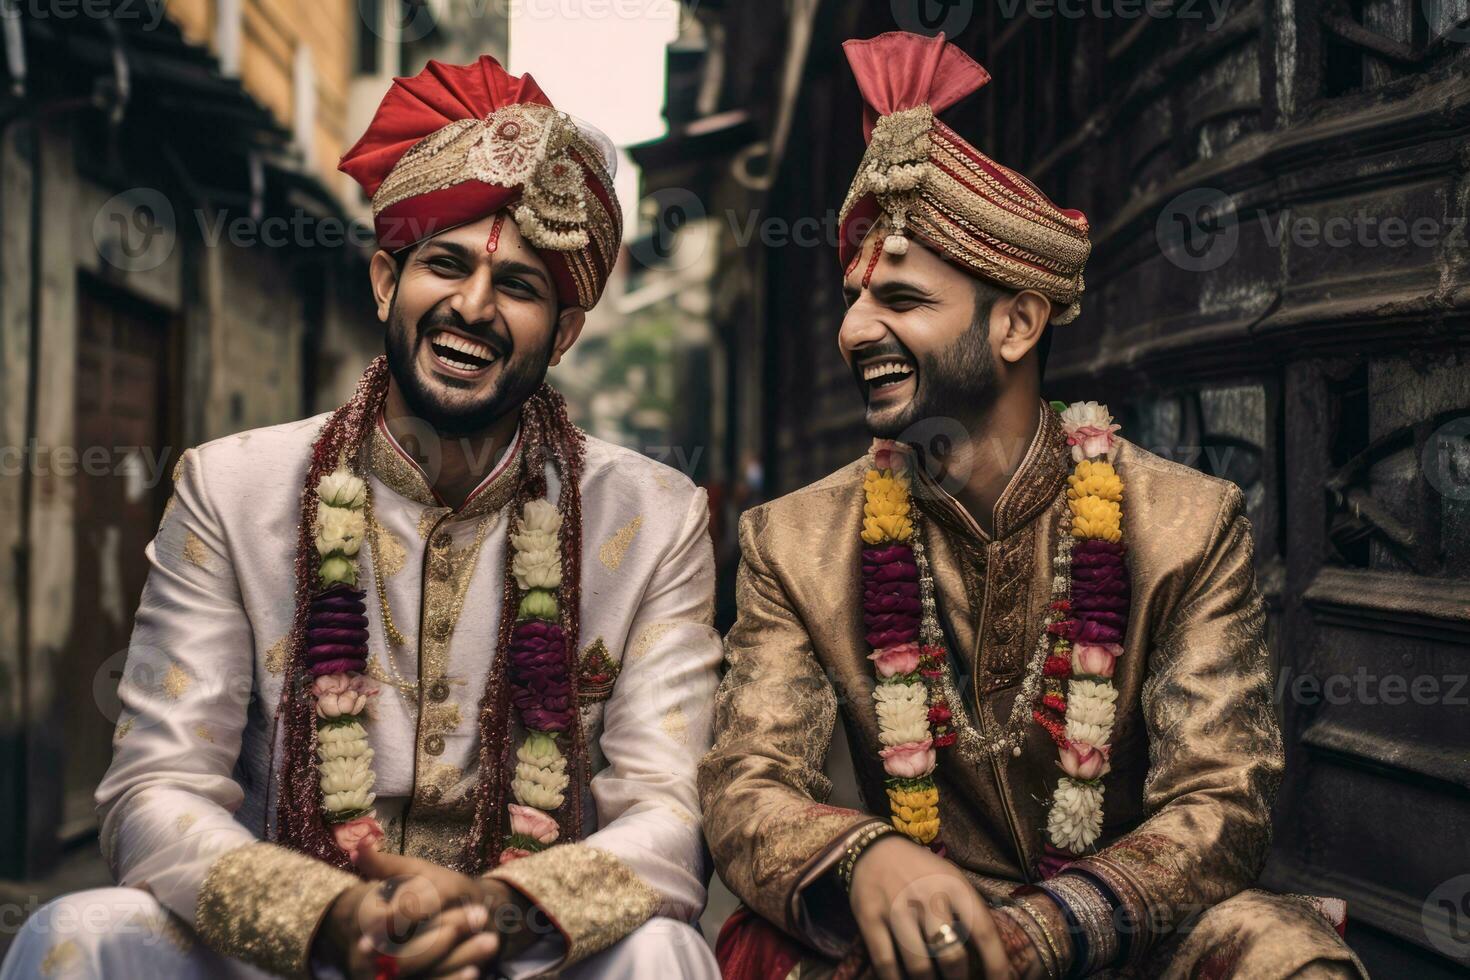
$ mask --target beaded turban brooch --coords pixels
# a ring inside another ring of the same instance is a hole
[[[530,75],[510,76],[493,57],[482,56],[472,65],[456,66],[432,60],[416,77],[395,79],[363,137],[343,156],[338,168],[353,177],[370,196],[378,245],[395,252],[439,233],[505,209],[551,269],[561,303],[591,308],[599,297],[614,264],[621,241],[621,213],[612,184],[616,158],[610,141],[601,133],[556,108]]]
[[[1090,252],[1089,223],[1081,211],[1057,208],[1029,179],[985,156],[935,115],[982,87],[991,78],[985,69],[940,34],[932,38],[904,32],[890,32],[868,40],[848,40],[843,47],[864,101],[864,131],[868,147],[840,211],[840,256],[845,268],[857,260],[865,233],[880,217],[888,229],[882,249],[889,254],[904,254],[911,235],[960,268],[1013,289],[1034,289],[1054,303],[1053,323],[1066,324],[1077,317],[1084,285],[1083,268]]]

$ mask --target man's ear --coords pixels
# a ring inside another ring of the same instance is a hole
[[[1001,303],[996,304],[998,308],[1004,306],[1004,331],[1001,336],[997,354],[1007,362],[1013,364],[1018,362],[1037,345],[1050,319],[1052,307],[1050,300],[1038,291],[1028,289],[1018,292]]]
[[[388,251],[380,249],[373,254],[370,261],[369,276],[380,322],[386,322],[396,288],[398,276],[398,269]]]
[[[565,308],[558,314],[555,341],[549,366],[557,365],[565,353],[569,350],[579,337],[585,324],[586,312],[582,307],[573,306]]]

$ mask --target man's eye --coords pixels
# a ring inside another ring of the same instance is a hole
[[[429,260],[428,264],[431,269],[437,272],[448,273],[452,274],[460,271],[459,263],[446,257],[437,257]]]
[[[498,280],[498,285],[503,288],[528,295],[536,295],[535,290],[528,283],[521,279],[514,277]]]

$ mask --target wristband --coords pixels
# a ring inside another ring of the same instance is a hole
[[[856,861],[865,849],[881,837],[894,832],[894,828],[890,824],[875,822],[867,827],[860,836],[847,846],[843,857],[837,867],[837,873],[843,884],[845,890],[850,893],[852,885],[852,876]]]

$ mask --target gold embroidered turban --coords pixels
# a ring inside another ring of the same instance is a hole
[[[616,260],[621,241],[621,213],[611,177],[616,165],[612,145],[603,134],[556,109],[531,76],[510,76],[493,57],[481,56],[473,65],[457,66],[430,60],[419,76],[395,79],[363,137],[343,156],[338,168],[352,176],[370,196],[379,246],[393,251],[507,207],[523,236],[551,268],[561,303],[591,308],[599,297]]]
[[[895,31],[871,39],[845,41],[844,50],[865,103],[864,124],[868,147],[840,211],[840,256],[846,268],[857,259],[865,233],[881,215],[890,227],[883,250],[899,255],[905,251],[911,234],[955,265],[1012,289],[1034,289],[1053,301],[1052,323],[1067,324],[1079,314],[1084,265],[1090,252],[1089,223],[1081,211],[1059,208],[1024,176],[988,158],[935,116],[989,81],[986,70],[940,34],[935,38]]]

